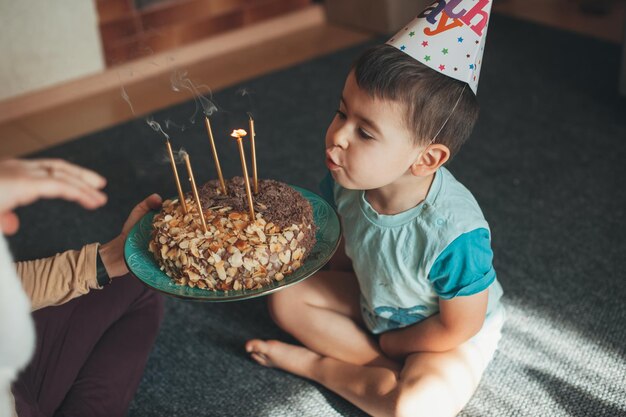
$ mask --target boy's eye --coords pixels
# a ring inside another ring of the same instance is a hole
[[[344,112],[343,112],[339,109],[336,110],[336,115],[341,119],[345,120],[346,118],[346,116]]]
[[[371,135],[366,131],[361,128],[359,128],[358,131],[359,135],[361,138],[371,140],[369,139],[374,139],[372,135]]]

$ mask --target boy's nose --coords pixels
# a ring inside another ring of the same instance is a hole
[[[331,145],[346,149],[345,148],[348,146],[348,141],[347,132],[343,129],[337,129],[337,130],[333,132],[330,136],[331,136]]]

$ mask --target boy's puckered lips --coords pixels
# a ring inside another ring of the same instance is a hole
[[[329,170],[334,171],[332,170],[337,170],[343,168],[337,163],[336,163],[334,158],[332,157],[330,149],[327,149],[326,154],[326,164]]]

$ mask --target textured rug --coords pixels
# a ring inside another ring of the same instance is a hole
[[[471,140],[450,165],[451,171],[475,194],[492,228],[496,270],[503,286],[508,317],[499,351],[462,416],[626,416],[626,215],[626,101],[617,94],[620,46],[495,15],[491,21],[479,91],[482,114]],[[243,344],[249,337],[288,338],[269,319],[263,299],[227,304],[206,304],[167,299],[165,321],[128,416],[361,416],[355,407],[318,385],[283,372],[258,366],[245,355]],[[323,139],[351,62],[367,45],[361,45],[247,82],[213,95],[220,112],[215,117],[214,130],[224,137],[233,127],[245,127],[245,111],[252,110],[257,121],[259,174],[314,189],[324,174]],[[172,197],[176,192],[163,152],[163,141],[141,118],[35,155],[61,157],[92,168],[108,176],[110,204],[94,213],[57,201],[39,203],[20,211],[23,229],[10,243],[18,260],[33,258],[113,237],[134,204],[153,191]],[[188,123],[196,104],[190,102],[154,114],[156,121],[175,121],[169,126],[175,148],[183,146],[192,156],[197,178],[206,180],[215,176],[203,125]],[[234,144],[224,138],[219,153],[227,176],[238,174],[240,165]]]

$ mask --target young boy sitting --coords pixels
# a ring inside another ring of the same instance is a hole
[[[499,300],[503,292],[493,269],[489,227],[473,195],[442,166],[457,152],[471,132],[478,115],[475,86],[442,74],[408,55],[401,46],[381,45],[368,50],[355,64],[346,81],[337,113],[326,134],[326,163],[333,177],[326,182],[342,222],[344,241],[327,270],[302,283],[272,295],[268,303],[274,322],[305,345],[297,346],[277,341],[250,340],[245,349],[262,365],[280,368],[324,385],[373,416],[455,416],[470,399],[496,349],[505,315]]]

